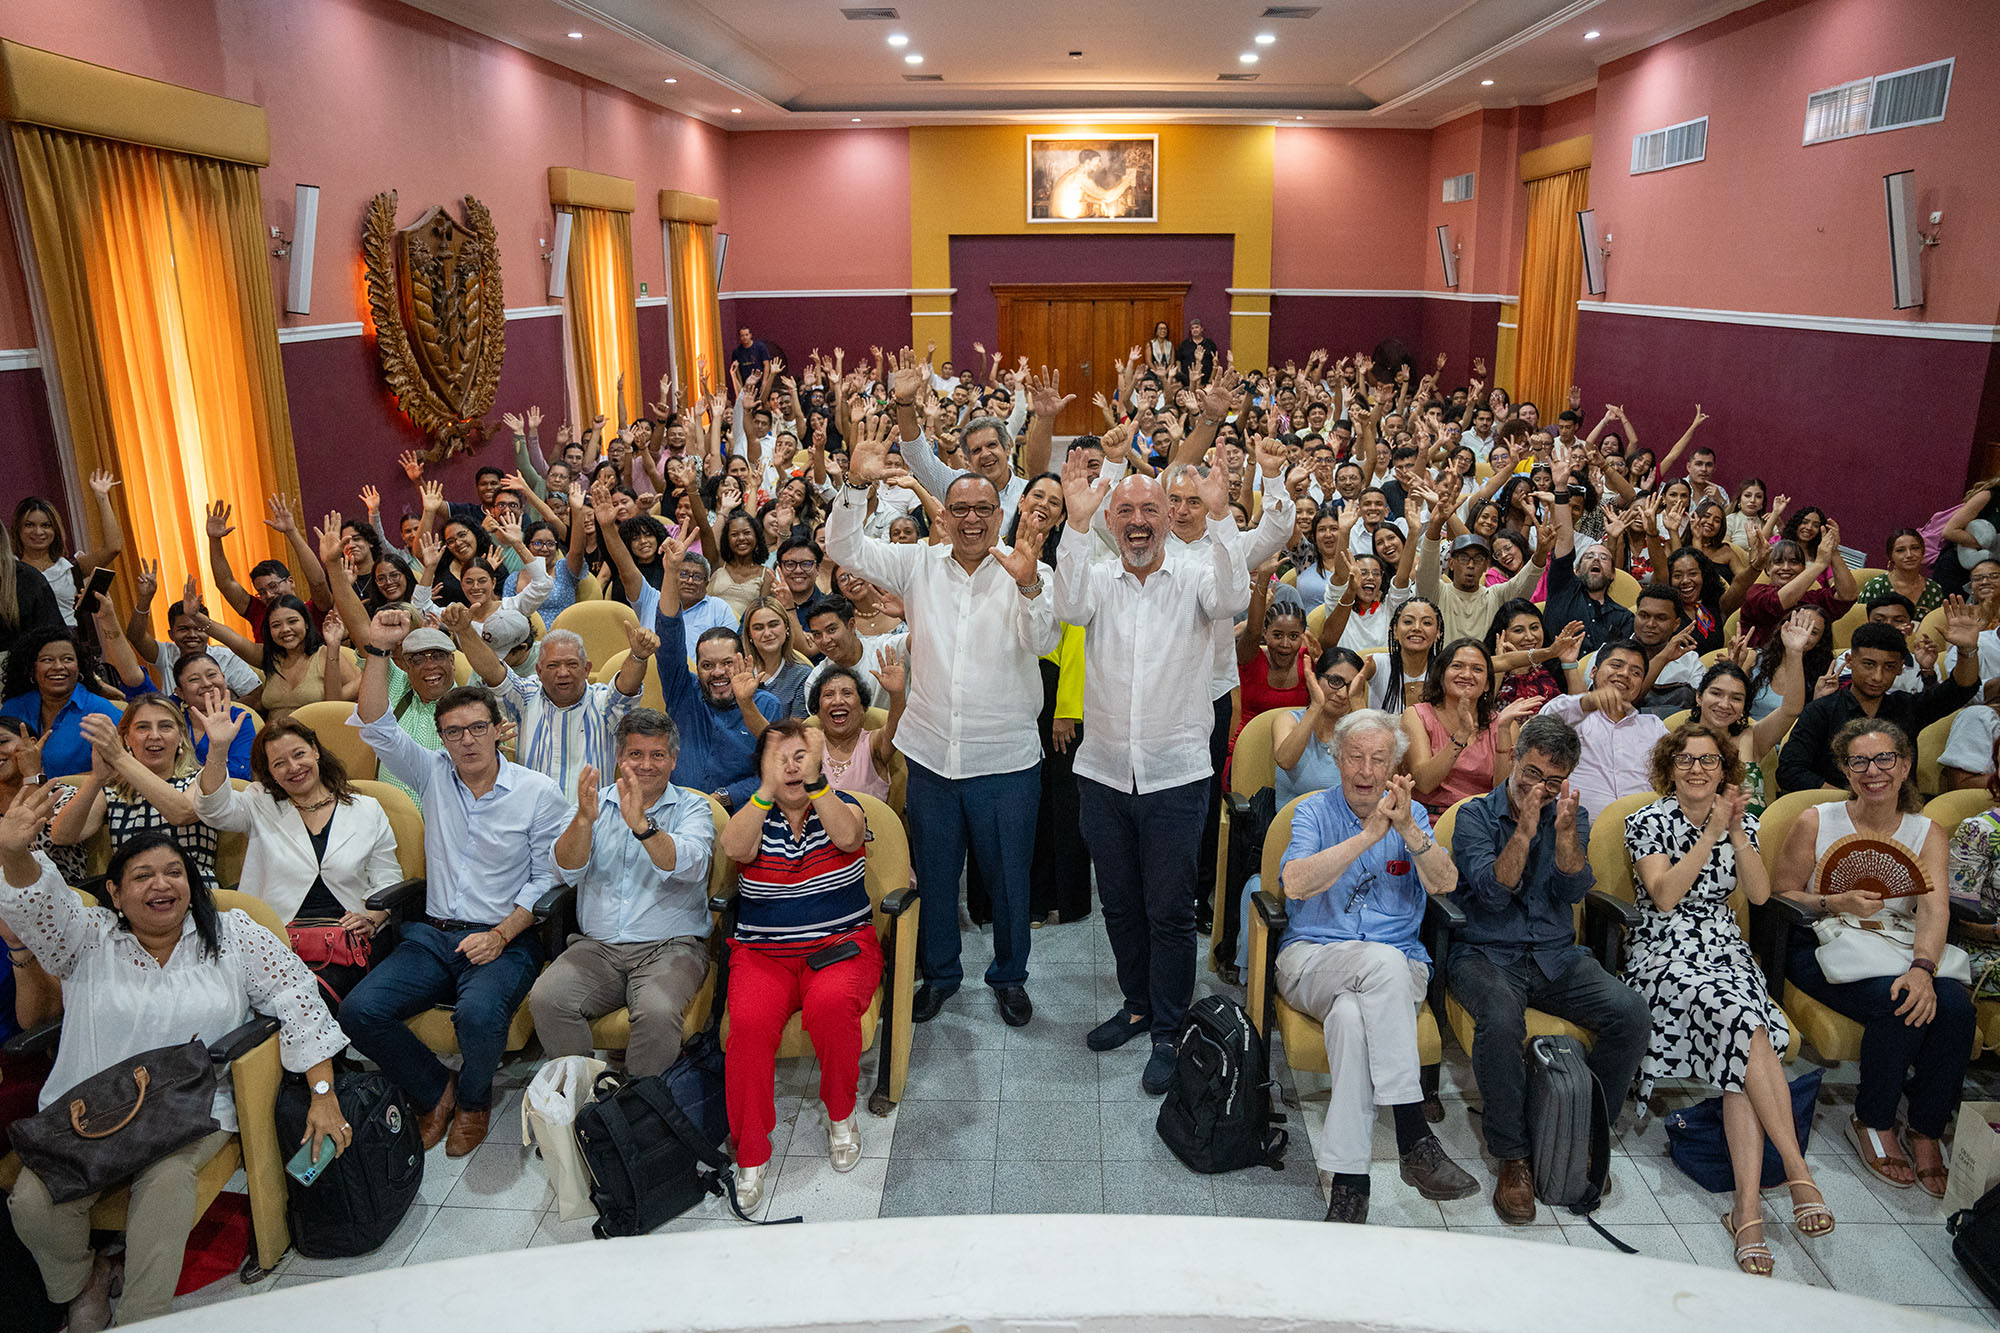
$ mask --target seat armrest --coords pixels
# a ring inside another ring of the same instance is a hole
[[[722,892],[710,895],[708,902],[709,911],[722,912],[729,910],[733,905],[737,896],[737,890],[733,886]]]
[[[1601,889],[1592,889],[1587,892],[1585,903],[1586,918],[1597,915],[1615,922],[1621,928],[1629,931],[1637,928],[1639,924],[1639,911],[1636,904],[1617,897]]]
[[[1797,903],[1774,893],[1762,906],[1771,911],[1787,926],[1809,927],[1825,913]]]
[[[1223,797],[1224,805],[1232,820],[1249,818],[1249,797],[1235,792],[1224,792]]]
[[[209,1048],[212,1062],[219,1065],[230,1063],[248,1054],[267,1040],[277,1035],[281,1025],[277,1018],[254,1013],[250,1020],[227,1034]]]
[[[60,1015],[35,1027],[23,1030],[7,1040],[0,1048],[0,1052],[10,1056],[21,1056],[41,1053],[53,1048],[61,1032],[63,1020]]]
[[[365,899],[365,906],[372,911],[388,911],[394,919],[400,921],[406,918],[423,905],[426,889],[426,880],[422,877],[413,877],[376,892]]]
[[[2000,923],[2000,915],[1979,901],[1953,896],[1948,899],[1951,921],[1956,924],[1991,926]]]
[[[1285,902],[1267,890],[1260,889],[1252,899],[1259,917],[1268,929],[1276,933],[1281,933],[1288,928],[1288,913]]]
[[[881,912],[890,917],[900,917],[920,896],[915,884],[886,893],[879,904]]]
[[[1762,959],[1769,992],[1775,998],[1782,998],[1786,979],[1787,960],[1793,931],[1808,929],[1821,913],[1774,893],[1764,902],[1750,906],[1751,949]]]
[[[1437,917],[1439,924],[1452,929],[1462,928],[1466,923],[1467,917],[1462,905],[1445,896],[1426,895],[1426,914]]]
[[[1585,943],[1603,967],[1615,975],[1621,970],[1620,947],[1624,935],[1638,928],[1639,916],[1637,906],[1600,889],[1590,889],[1584,900],[1584,923]]]
[[[533,919],[536,924],[543,924],[555,916],[567,897],[574,895],[575,887],[567,884],[556,884],[538,899],[531,910]]]

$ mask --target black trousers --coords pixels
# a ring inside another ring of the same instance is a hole
[[[1229,693],[1213,702],[1214,718],[1209,744],[1212,772],[1207,785],[1207,797],[1195,875],[1195,910],[1198,921],[1207,921],[1214,894],[1219,840],[1219,821],[1225,782],[1225,771],[1230,749],[1233,702]]]

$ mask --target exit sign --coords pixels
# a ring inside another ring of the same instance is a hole
[[[641,281],[639,289],[641,297],[648,295],[648,284]]]

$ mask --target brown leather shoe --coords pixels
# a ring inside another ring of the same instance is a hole
[[[453,1119],[446,1142],[447,1157],[457,1158],[468,1155],[482,1143],[487,1136],[491,1111],[459,1109]]]
[[[456,1107],[456,1075],[449,1076],[446,1088],[437,1103],[420,1117],[418,1124],[423,1148],[427,1151],[443,1140],[452,1121]]]
[[[1536,1208],[1530,1164],[1525,1158],[1502,1161],[1493,1197],[1493,1205],[1497,1214],[1504,1223],[1517,1226],[1530,1224],[1535,1220]]]

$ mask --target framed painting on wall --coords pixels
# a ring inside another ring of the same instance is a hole
[[[1027,135],[1028,219],[1030,223],[1092,222],[1157,223],[1157,135],[1104,136]]]

